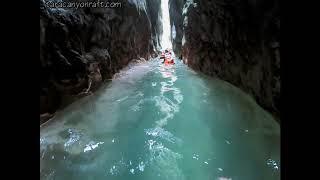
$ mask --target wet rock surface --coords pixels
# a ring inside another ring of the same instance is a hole
[[[183,0],[169,0],[169,9],[170,21],[171,29],[174,29],[175,31],[175,36],[172,35],[172,47],[174,52],[177,57],[181,57],[181,47],[182,43],[183,27],[183,22],[182,11],[184,3]]]
[[[46,6],[46,1],[40,0],[40,109],[41,119],[52,116],[45,113],[52,114],[58,109],[83,96],[89,94],[100,86],[102,82],[112,78],[112,76],[132,60],[142,58],[147,59],[151,56],[153,56],[158,45],[161,22],[159,18],[160,7],[159,2],[147,1],[121,0],[116,2],[121,2],[121,7],[115,8],[53,8]],[[70,0],[70,2],[83,2],[80,0]]]
[[[170,13],[171,23],[175,24],[177,37],[173,42],[173,48],[176,54],[182,54],[184,62],[194,69],[227,81],[237,86],[254,97],[261,106],[278,117],[280,116],[280,16],[279,0],[259,0],[255,1],[237,0],[215,0],[211,1],[203,0],[178,0],[176,1],[170,0]]]

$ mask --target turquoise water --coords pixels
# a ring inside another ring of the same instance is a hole
[[[54,119],[40,127],[40,179],[75,180],[226,180],[267,180],[280,179],[280,127],[271,116],[258,106],[251,98],[235,87],[223,81],[215,79],[196,73],[178,60],[175,66],[163,66],[158,58],[145,63],[133,65],[119,73],[111,83],[106,84],[93,95],[84,98],[76,102],[57,114]]]

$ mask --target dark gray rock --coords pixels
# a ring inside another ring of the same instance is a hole
[[[280,25],[279,15],[280,11],[278,0],[258,0],[254,1],[238,0],[214,0],[210,1],[204,0],[170,0],[170,14],[171,22],[176,26],[177,37],[173,42],[173,48],[176,54],[182,54],[183,61],[196,70],[201,71],[209,75],[218,77],[235,85],[252,95],[261,106],[278,117],[280,116]]]
[[[64,8],[50,8],[45,5],[46,0],[40,0],[40,97],[40,114],[49,113],[53,113],[60,108],[76,99],[97,89],[103,81],[111,78],[115,73],[128,64],[131,60],[140,58],[149,59],[150,56],[155,54],[158,45],[161,23],[159,19],[160,11],[160,1],[154,0],[143,0],[135,1],[119,0],[122,4],[120,8]],[[87,0],[68,0],[71,2],[84,2]]]

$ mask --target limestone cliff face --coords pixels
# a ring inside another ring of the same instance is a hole
[[[259,104],[267,110],[279,117],[280,107],[280,22],[279,14],[280,10],[278,0],[214,0],[210,1],[204,0],[170,0],[170,14],[171,20],[175,25],[178,39],[173,40],[175,52],[180,53],[180,49],[184,61],[189,66],[206,74],[220,78],[229,82],[239,87],[254,97]]]
[[[159,15],[160,3],[155,0],[121,0],[116,2],[121,2],[121,7],[115,8],[71,8],[67,9],[47,7],[46,1],[40,0],[40,113],[53,113],[62,105],[77,98],[87,94],[96,89],[103,81],[111,78],[113,74],[128,64],[131,60],[142,58],[147,59],[154,54],[158,44],[159,31],[161,24],[159,20]],[[74,0],[71,2],[79,2],[82,0]]]

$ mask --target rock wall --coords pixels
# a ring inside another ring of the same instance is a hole
[[[160,42],[160,37],[162,33],[162,29],[161,14],[161,0],[146,0],[147,2],[147,11],[149,15],[151,22],[152,28],[153,42],[155,49],[157,52],[161,49]]]
[[[183,0],[169,0],[169,9],[170,21],[171,29],[175,28],[174,29],[176,32],[176,34],[174,38],[171,31],[172,43],[172,47],[174,52],[177,57],[181,57],[181,50],[183,30],[183,20],[182,13],[184,2]]]
[[[280,23],[280,9],[278,0],[186,0],[171,0],[170,3],[171,21],[175,24],[177,31],[182,39],[173,41],[176,52],[181,47],[181,51],[184,62],[194,69],[227,81],[239,87],[254,97],[259,104],[278,118],[280,115]],[[182,30],[180,25],[182,21]],[[180,5],[183,1],[183,6]]]
[[[158,44],[158,36],[161,24],[159,20],[160,3],[155,0],[119,0],[115,2],[121,2],[121,7],[115,8],[59,8],[53,8],[47,5],[48,0],[40,0],[40,114],[47,113],[53,113],[59,108],[95,90],[105,80],[112,78],[112,75],[128,64],[131,60],[142,58],[147,59],[154,54]],[[82,0],[74,0],[71,2],[85,2]]]

